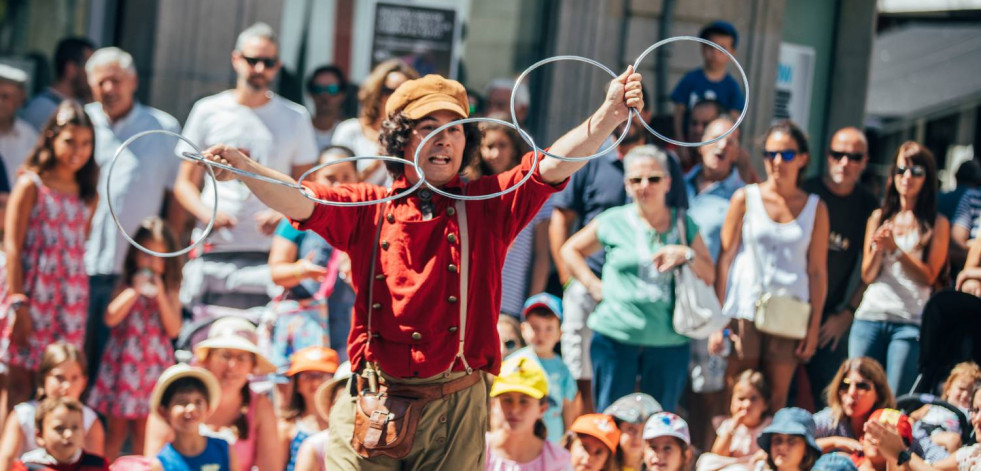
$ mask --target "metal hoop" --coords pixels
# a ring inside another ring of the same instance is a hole
[[[184,151],[179,156],[184,160],[196,163],[206,164],[209,168],[213,167],[225,170],[238,175],[249,178],[269,183],[277,184],[291,188],[297,189],[301,189],[300,185],[257,174],[236,168],[232,166],[208,160],[204,158],[200,151],[196,152],[192,152]]]
[[[323,163],[313,167],[302,174],[297,181],[298,188],[303,196],[316,203],[330,206],[353,207],[368,206],[388,202],[410,194],[419,188],[425,181],[424,173],[420,167],[413,162],[407,160],[399,157],[387,156],[354,156]],[[368,160],[382,160],[395,162],[405,164],[409,164],[416,168],[419,178],[415,184],[399,193],[388,196],[377,200],[349,202],[324,200],[312,196],[307,188],[302,186],[302,182],[321,169],[332,165],[349,162],[354,162],[367,159]]]
[[[592,59],[579,56],[568,55],[550,57],[537,62],[526,69],[521,74],[516,80],[511,92],[510,109],[512,121],[511,125],[516,129],[523,138],[529,135],[519,125],[517,120],[515,104],[517,94],[516,93],[518,87],[530,72],[543,65],[553,62],[567,60],[582,62],[593,65],[610,74],[614,79],[618,77],[616,73],[601,63]],[[630,107],[628,113],[628,117],[623,132],[617,140],[607,148],[585,157],[569,157],[553,154],[543,149],[537,148],[534,142],[529,139],[525,139],[533,148],[547,156],[561,160],[574,162],[591,160],[601,156],[616,148],[627,136],[632,119],[631,115],[639,116],[638,112]]]
[[[420,142],[415,151],[413,164],[418,170],[419,164],[420,152],[428,141],[444,130],[454,125],[475,122],[489,122],[511,127],[517,130],[524,140],[530,144],[533,150],[533,162],[531,168],[521,180],[505,190],[485,195],[458,195],[447,192],[436,187],[420,176],[420,181],[424,182],[426,186],[436,193],[448,198],[467,201],[488,200],[512,192],[528,181],[534,172],[539,162],[539,150],[531,137],[516,125],[498,119],[482,117],[469,117],[455,120],[440,126],[425,136]]]
[[[659,47],[670,43],[687,40],[702,43],[713,47],[724,53],[734,64],[738,70],[742,79],[745,90],[745,97],[742,111],[737,120],[730,129],[718,136],[708,140],[700,142],[690,142],[678,141],[664,136],[656,131],[648,124],[642,120],[640,120],[645,129],[660,139],[673,144],[684,147],[697,147],[713,143],[726,137],[737,129],[744,119],[747,113],[750,93],[747,77],[743,68],[732,54],[724,48],[713,42],[702,38],[690,36],[678,36],[662,40],[647,48],[636,60],[633,65],[635,71],[637,70],[640,63],[647,55]]]
[[[181,256],[191,251],[203,242],[210,234],[214,226],[217,214],[218,199],[217,182],[213,169],[209,166],[208,171],[214,190],[214,204],[212,210],[212,216],[200,237],[187,248],[174,252],[157,252],[146,248],[135,241],[123,227],[116,214],[111,193],[112,172],[119,157],[128,146],[136,140],[147,135],[159,133],[173,136],[185,142],[200,154],[200,149],[192,142],[180,134],[165,130],[149,130],[137,134],[124,141],[111,160],[106,176],[106,198],[110,215],[122,235],[131,245],[147,254],[165,258]]]

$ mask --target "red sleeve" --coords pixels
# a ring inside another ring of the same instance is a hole
[[[359,236],[358,232],[363,220],[372,220],[380,205],[375,205],[352,207],[331,206],[317,203],[310,217],[306,221],[291,220],[292,226],[299,230],[311,230],[320,235],[333,247],[346,252],[350,249],[352,242],[358,240]],[[346,202],[367,201],[380,199],[386,196],[387,190],[379,186],[361,183],[333,187],[313,182],[304,182],[303,185],[309,189],[316,198],[333,201]]]

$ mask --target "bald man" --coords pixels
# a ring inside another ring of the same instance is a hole
[[[827,204],[830,222],[828,265],[828,291],[819,333],[818,350],[807,366],[812,392],[819,409],[825,406],[825,400],[822,391],[831,381],[842,362],[847,358],[848,332],[865,287],[861,282],[859,274],[863,241],[865,236],[865,222],[879,204],[873,195],[857,184],[868,162],[868,145],[866,137],[861,130],[853,127],[839,129],[832,137],[827,157],[827,173],[821,177],[809,179],[803,185],[804,190],[816,194]]]

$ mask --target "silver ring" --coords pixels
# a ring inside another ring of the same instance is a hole
[[[486,200],[491,199],[506,194],[515,190],[528,181],[534,172],[539,162],[539,150],[531,137],[515,124],[509,123],[498,119],[482,117],[468,117],[449,122],[435,129],[424,137],[415,149],[413,165],[418,169],[419,165],[420,152],[428,141],[447,128],[458,124],[462,124],[474,122],[490,122],[514,128],[522,137],[526,141],[530,144],[533,150],[533,162],[531,168],[523,178],[518,182],[505,190],[485,195],[475,195],[471,196],[454,194],[441,190],[430,183],[420,176],[420,181],[425,182],[426,186],[436,193],[448,198],[467,201]]]
[[[744,102],[742,111],[737,120],[729,130],[718,136],[709,140],[700,142],[689,142],[679,141],[666,137],[659,133],[643,120],[640,120],[644,128],[657,137],[662,140],[683,147],[697,147],[713,143],[726,137],[737,129],[747,114],[750,92],[747,77],[744,70],[734,56],[724,48],[713,42],[702,38],[690,36],[678,36],[665,39],[658,42],[648,48],[638,57],[633,65],[635,71],[637,70],[640,63],[647,55],[659,47],[674,42],[688,40],[705,44],[713,47],[724,53],[735,65],[741,76],[745,90]]]
[[[516,93],[518,87],[529,73],[540,66],[553,62],[564,60],[584,62],[595,66],[608,73],[615,79],[619,76],[616,73],[604,65],[592,59],[579,56],[568,55],[550,57],[535,63],[523,71],[516,80],[511,92],[510,109],[512,121],[512,125],[519,133],[523,138],[528,135],[519,125],[516,115],[515,102],[517,94]],[[560,160],[573,162],[590,160],[601,156],[616,148],[627,136],[632,119],[631,114],[639,116],[638,112],[632,108],[628,108],[628,115],[623,132],[617,140],[610,146],[591,155],[583,157],[569,157],[552,154],[543,149],[537,148],[534,142],[529,139],[525,139],[528,144],[534,149],[546,155]]]
[[[390,156],[354,156],[319,164],[304,172],[298,179],[297,184],[302,195],[308,199],[316,203],[330,206],[353,207],[368,206],[388,202],[410,194],[419,188],[425,181],[424,173],[420,167],[414,163],[403,158]],[[351,202],[335,201],[320,199],[309,194],[309,189],[301,185],[308,177],[321,169],[332,165],[349,162],[354,162],[365,159],[374,160],[382,160],[413,165],[416,169],[419,179],[415,184],[399,193],[395,194],[376,200]]]
[[[212,210],[212,216],[202,234],[194,243],[184,249],[174,252],[158,252],[150,250],[136,242],[123,227],[116,215],[111,194],[112,173],[116,162],[122,153],[131,143],[140,138],[151,134],[158,133],[174,136],[188,144],[197,152],[201,152],[194,143],[181,135],[167,130],[149,130],[137,134],[124,141],[111,160],[106,176],[106,197],[110,215],[123,236],[131,245],[147,254],[165,258],[181,256],[191,251],[203,242],[210,234],[213,228],[217,214],[218,199],[217,182],[213,169],[209,166],[208,170],[214,190],[214,204]]]

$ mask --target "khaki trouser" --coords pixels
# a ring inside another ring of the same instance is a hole
[[[483,470],[485,458],[485,434],[487,430],[487,389],[484,381],[479,381],[472,387],[429,403],[423,411],[410,453],[403,460],[396,460],[383,456],[365,460],[355,452],[351,445],[353,435],[356,398],[354,391],[356,382],[352,378],[333,406],[330,415],[330,432],[326,455],[326,470],[407,470]],[[399,379],[398,382],[413,384],[440,383],[459,378],[465,373],[452,373],[448,378],[438,377],[419,379]],[[471,374],[481,374],[477,371]]]

